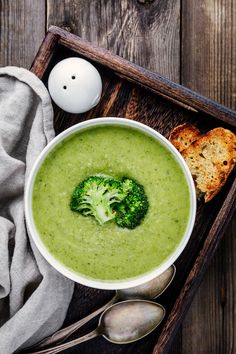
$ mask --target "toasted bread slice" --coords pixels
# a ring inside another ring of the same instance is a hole
[[[169,139],[169,140],[180,152],[187,148],[187,147],[199,138],[200,138],[201,134],[199,130],[195,127],[192,125],[185,123],[174,128],[171,133]]]
[[[220,190],[226,181],[236,162],[236,138],[235,134],[228,130],[223,128],[216,128],[201,136],[186,149],[181,152],[191,172],[196,184],[197,191],[204,195],[205,202],[209,202]]]

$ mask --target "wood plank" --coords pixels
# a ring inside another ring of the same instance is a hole
[[[29,68],[41,42],[45,34],[45,2],[42,0],[37,1],[31,0],[16,0],[12,1],[2,0],[0,2],[0,66],[10,65],[21,66],[27,68]]]
[[[236,97],[235,93],[236,85],[236,43],[235,39],[236,29],[236,4],[234,0],[190,0],[182,3],[182,71],[181,80],[184,85],[222,103],[233,109],[236,109]],[[236,254],[235,238],[236,234],[236,214],[233,221],[230,225],[224,239],[204,280],[197,294],[183,325],[182,339],[183,353],[194,353],[197,347],[198,353],[236,353],[235,337],[236,331],[234,312],[235,303],[236,285],[234,281],[236,270],[234,261]]]
[[[144,5],[134,1],[124,0],[120,1],[106,0],[97,1],[97,0],[88,1],[84,0],[76,1],[63,1],[47,0],[47,7],[48,11],[47,20],[47,28],[51,25],[56,25],[65,27],[82,38],[92,42],[142,66],[157,72],[177,82],[179,81],[179,71],[180,67],[179,56],[179,41],[180,1],[171,0],[165,1],[158,1]]]
[[[236,75],[235,71],[236,59],[236,43],[235,39],[236,27],[236,2],[233,0],[200,0],[198,1],[190,0],[188,1],[183,1],[182,8],[182,71],[181,83],[192,89],[233,109],[236,109],[236,96],[235,92],[236,86]]]
[[[183,324],[183,336],[182,340],[183,346],[183,354],[192,353],[197,346],[199,353],[215,353],[219,354],[224,353],[235,354],[235,347],[234,340],[236,333],[235,324],[234,326],[235,316],[234,310],[235,304],[235,283],[234,281],[236,269],[234,259],[236,251],[235,235],[236,223],[236,218],[234,217],[225,235],[208,272],[192,304],[189,312]]]

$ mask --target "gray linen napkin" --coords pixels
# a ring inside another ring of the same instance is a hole
[[[36,248],[32,240],[28,239],[25,225],[23,203],[24,185],[30,170],[36,158],[49,141],[54,137],[53,122],[53,112],[49,95],[41,81],[33,74],[26,69],[13,67],[0,68],[0,327],[0,354],[10,354],[21,348],[31,345],[58,329],[63,323],[73,292],[73,282],[62,276],[47,263]]]

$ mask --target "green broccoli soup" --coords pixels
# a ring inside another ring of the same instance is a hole
[[[190,209],[190,194],[185,177],[181,169],[170,152],[153,138],[132,128],[108,125],[88,129],[74,134],[64,140],[51,151],[38,171],[33,188],[33,214],[35,225],[43,242],[53,256],[70,269],[89,278],[100,280],[123,280],[135,277],[148,272],[160,265],[175,250],[182,238],[187,225]],[[96,218],[90,215],[85,216],[81,211],[77,212],[77,195],[81,188],[88,188],[88,183],[112,183],[110,178],[115,179],[115,187],[118,191],[115,196],[114,210],[106,214],[106,220],[101,212]],[[119,203],[124,203],[125,197],[122,193],[126,193],[131,190],[141,194],[141,200],[146,206],[142,211],[137,222],[128,215],[126,207]],[[105,181],[101,176],[108,176]]]

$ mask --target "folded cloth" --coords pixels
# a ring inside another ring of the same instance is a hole
[[[17,349],[26,347],[35,343],[56,330],[62,325],[73,293],[73,282],[61,275],[48,264],[38,251],[33,242],[27,235],[24,217],[24,208],[23,199],[25,182],[35,160],[41,151],[54,136],[53,121],[53,112],[49,95],[44,85],[34,74],[23,68],[12,67],[0,68],[0,327],[0,354],[13,354]]]

